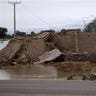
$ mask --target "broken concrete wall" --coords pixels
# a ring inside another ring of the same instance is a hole
[[[96,49],[96,33],[94,32],[79,32],[74,30],[69,30],[63,33],[58,35],[58,34],[52,37],[52,39],[53,37],[52,42],[54,42],[55,46],[60,50],[63,51],[64,50],[72,52],[76,52],[76,47],[77,49],[76,43],[77,45],[76,39],[76,35],[77,37],[76,32],[77,32],[78,36],[78,41],[77,39],[78,43],[78,52],[83,53],[84,52],[88,52],[89,53],[94,52],[92,51]]]
[[[95,48],[96,50],[96,32],[79,32],[79,52],[87,52],[91,53]]]
[[[75,36],[74,31],[70,31],[72,32],[64,32],[64,34],[62,34],[54,36],[53,37],[52,41],[58,49],[62,51],[65,50],[70,51],[68,50],[73,51],[75,51]]]
[[[0,51],[0,62],[6,61],[12,58],[14,55],[19,49],[23,42],[23,40],[21,40],[13,38],[13,39],[9,41],[8,45],[3,49]]]

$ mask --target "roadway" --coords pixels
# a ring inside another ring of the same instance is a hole
[[[73,81],[69,80],[71,81],[63,80],[0,80],[0,93],[21,93],[25,94],[23,93],[38,94],[54,94],[52,95],[57,94],[71,94],[76,95],[74,94],[83,95],[87,95],[96,96],[96,81]]]

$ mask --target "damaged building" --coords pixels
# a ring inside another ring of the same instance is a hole
[[[94,32],[80,32],[77,30],[71,29],[73,30],[66,30],[65,32],[59,33],[52,32],[46,31],[40,33],[33,36],[18,36],[14,38],[11,39],[6,47],[0,51],[0,62],[8,62],[25,63],[33,63],[37,62],[37,63],[54,60],[55,59],[61,56],[65,57],[61,60],[69,60],[70,62],[71,55],[77,59],[73,59],[73,61],[78,60],[76,61],[83,60],[84,59],[86,54],[90,54],[94,50],[96,49],[96,33]],[[89,59],[88,58],[87,56],[85,61]],[[78,53],[81,57],[81,58],[77,55]],[[43,59],[44,57],[44,61]]]

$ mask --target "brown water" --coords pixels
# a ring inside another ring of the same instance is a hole
[[[48,65],[48,66],[38,64],[36,65],[31,65],[29,66],[25,65],[21,65],[17,64],[19,65],[8,67],[7,68],[5,67],[1,68],[0,71],[0,80],[5,80],[20,79],[65,79],[69,76],[73,75],[74,74],[76,75],[78,73],[79,75],[78,79],[79,77],[79,79],[82,77],[80,77],[83,73],[84,74],[86,73],[82,72],[82,70],[79,72],[75,72],[74,72],[70,70],[68,71],[64,70],[61,65],[57,66]],[[89,70],[88,72],[90,72]]]
[[[29,66],[23,65],[19,65],[14,67],[13,65],[13,67],[5,68],[0,69],[0,80],[5,79],[9,80],[14,79],[38,79],[36,78],[41,79],[56,78],[57,78],[57,68],[53,67],[55,66],[51,66],[37,65],[33,65]]]

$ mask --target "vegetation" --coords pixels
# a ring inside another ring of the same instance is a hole
[[[6,33],[8,32],[7,28],[3,27],[0,27],[0,39],[8,39],[12,38],[13,34],[12,36],[9,34]],[[26,32],[16,31],[16,35],[18,35],[22,36],[26,35]]]
[[[41,30],[40,34],[42,32],[51,32],[55,33],[55,30],[51,29],[47,30]]]
[[[65,29],[61,29],[61,33],[65,32],[67,30]]]
[[[91,73],[89,80],[96,80],[96,75],[92,74]]]
[[[8,32],[7,28],[0,27],[0,39],[8,39],[13,37],[15,35],[13,34],[11,35],[6,33]],[[18,36],[22,36],[28,35],[26,33],[27,32],[22,32],[18,30],[16,32],[17,37]],[[52,29],[48,29],[50,30],[41,30],[40,34],[42,32],[51,32],[55,33],[56,31]],[[61,29],[61,30],[56,33],[62,33],[66,31],[66,29]],[[29,35],[35,36],[37,33],[36,34],[33,30],[30,34],[28,34]]]
[[[7,28],[0,27],[0,39],[6,38],[7,34]]]
[[[31,33],[32,36],[35,36],[36,34],[33,30]]]
[[[96,49],[91,53],[90,54],[90,61],[94,63],[96,63]]]
[[[96,20],[95,18],[92,22],[88,23],[86,27],[84,28],[84,32],[96,32]]]
[[[16,30],[16,35],[18,35],[23,36],[27,34],[25,32],[17,31]]]

